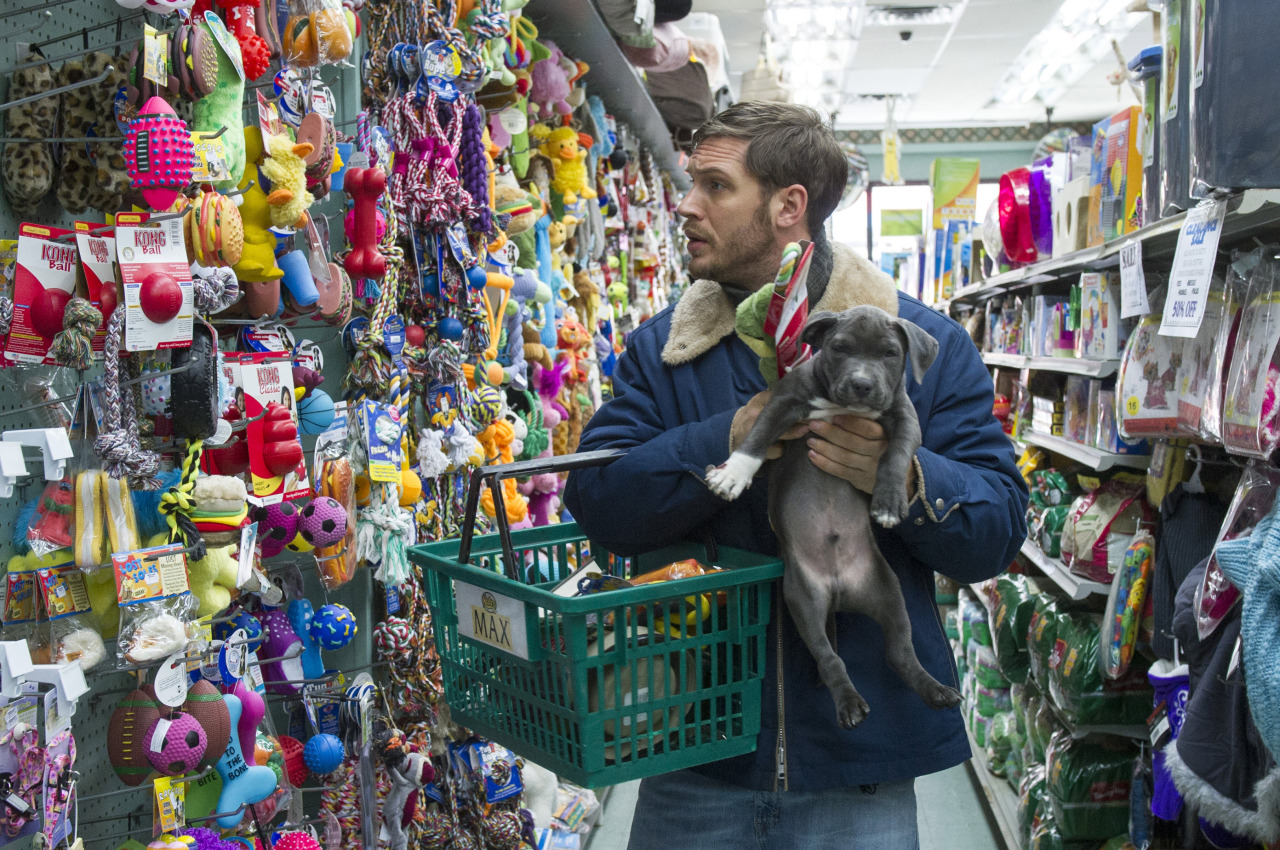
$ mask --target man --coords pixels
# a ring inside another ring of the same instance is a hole
[[[822,228],[838,202],[848,174],[844,156],[819,114],[802,106],[750,102],[730,107],[697,131],[688,170],[694,185],[678,208],[689,240],[690,272],[698,279],[678,302],[635,330],[613,376],[615,398],[600,410],[582,434],[581,450],[627,449],[626,456],[605,467],[578,471],[569,477],[565,503],[592,540],[615,553],[641,552],[710,532],[718,543],[762,553],[778,552],[767,516],[767,477],[760,476],[739,500],[725,503],[701,481],[706,467],[722,463],[745,435],[768,397],[756,356],[734,333],[734,304],[775,277],[785,244],[807,238],[816,242],[809,281],[812,308],[842,310],[860,303],[874,304],[916,323],[940,342],[939,356],[920,384],[907,381],[924,436],[907,483],[911,514],[893,530],[876,529],[878,545],[901,581],[919,660],[937,680],[957,687],[955,665],[933,600],[934,570],[966,583],[994,576],[1010,563],[1025,537],[1026,492],[1009,443],[992,414],[993,385],[971,341],[956,323],[895,290],[891,280],[843,245],[829,245]],[[961,763],[971,755],[959,710],[933,711],[886,666],[880,626],[860,615],[838,615],[836,646],[871,713],[855,730],[839,728],[834,704],[783,605],[777,605],[771,622],[760,737],[755,753],[643,780],[631,835],[630,848],[860,848],[894,850],[917,847],[914,778]],[[843,416],[799,425],[783,438],[808,440],[812,462],[870,493],[885,441],[878,423]]]

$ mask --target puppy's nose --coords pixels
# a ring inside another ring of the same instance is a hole
[[[870,378],[863,376],[859,376],[851,379],[850,384],[851,391],[859,398],[863,398],[870,394],[874,387],[874,383]]]

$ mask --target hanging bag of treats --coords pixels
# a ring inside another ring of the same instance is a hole
[[[1076,500],[1066,520],[1061,539],[1062,557],[1073,573],[1092,581],[1109,583],[1122,565],[1134,535],[1142,528],[1150,526],[1154,515],[1145,500],[1145,479],[1121,473]]]
[[[1146,437],[1176,436],[1179,432],[1178,415],[1178,375],[1181,368],[1185,339],[1159,335],[1164,296],[1163,288],[1152,294],[1151,313],[1143,317],[1130,336],[1119,369],[1115,399],[1115,417],[1121,437],[1130,441]]]
[[[1205,303],[1203,319],[1195,337],[1186,339],[1183,355],[1177,376],[1178,390],[1177,416],[1179,428],[1184,433],[1194,436],[1199,434],[1205,406],[1209,393],[1211,367],[1217,340],[1223,335],[1225,317],[1225,282],[1220,276],[1214,275]]]
[[[1223,438],[1223,413],[1230,368],[1241,323],[1243,308],[1248,299],[1249,284],[1253,271],[1263,259],[1265,248],[1260,247],[1250,252],[1235,255],[1227,271],[1224,288],[1222,319],[1219,332],[1215,338],[1208,369],[1206,392],[1199,422],[1199,435],[1207,441],[1221,443]]]
[[[1223,442],[1229,451],[1259,458],[1269,457],[1280,443],[1280,407],[1277,403],[1277,382],[1280,378],[1280,360],[1277,356],[1277,346],[1280,342],[1280,290],[1277,286],[1277,274],[1280,270],[1276,246],[1270,246],[1250,275],[1247,297],[1231,362],[1223,411]]]

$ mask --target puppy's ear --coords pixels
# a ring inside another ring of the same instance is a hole
[[[815,349],[820,349],[828,334],[834,328],[839,315],[831,311],[822,310],[811,314],[801,334],[801,342],[809,345]]]
[[[936,358],[939,346],[936,340],[919,326],[905,319],[897,318],[894,322],[904,344],[913,374],[918,384],[923,382],[923,376]]]

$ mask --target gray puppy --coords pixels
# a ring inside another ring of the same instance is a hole
[[[920,664],[911,641],[911,628],[899,580],[877,547],[870,520],[891,528],[908,515],[906,480],[922,436],[916,412],[907,394],[904,376],[907,359],[918,382],[937,356],[938,342],[916,325],[871,306],[858,306],[838,314],[823,310],[812,315],[801,335],[816,353],[778,381],[746,438],[722,466],[708,469],[706,480],[712,490],[725,499],[734,500],[746,489],[764,461],[766,453],[793,424],[847,413],[879,421],[889,443],[880,460],[871,499],[850,483],[821,471],[810,461],[805,439],[787,441],[769,476],[769,519],[781,542],[785,566],[783,590],[794,623],[816,661],[823,682],[833,695],[841,727],[854,728],[869,711],[835,649],[835,612],[863,613],[881,624],[889,666],[932,708],[948,708],[960,702],[959,692],[936,681]]]

